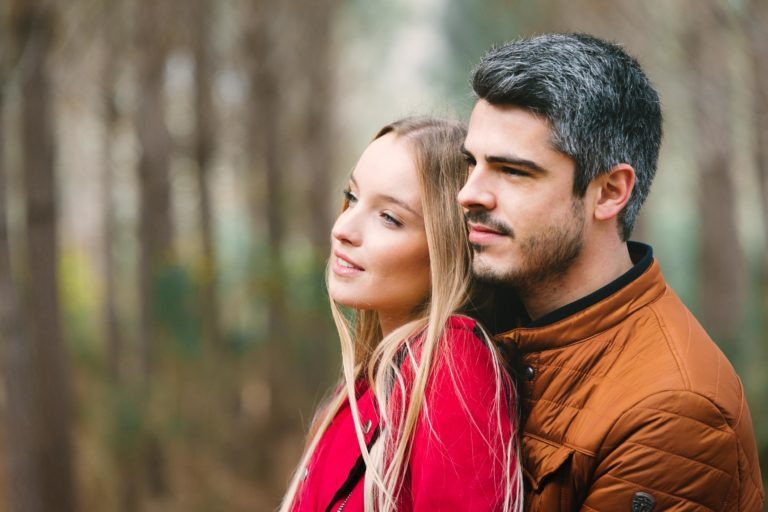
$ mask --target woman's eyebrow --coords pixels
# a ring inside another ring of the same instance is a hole
[[[376,194],[374,197],[380,201],[393,203],[398,205],[420,218],[422,217],[422,214],[417,211],[408,204],[400,199],[388,194]],[[355,180],[354,175],[350,175],[350,182],[357,187],[358,187],[357,181]]]
[[[405,202],[393,196],[386,194],[376,194],[376,198],[385,202],[390,202],[396,204],[409,211],[420,218],[422,215]]]

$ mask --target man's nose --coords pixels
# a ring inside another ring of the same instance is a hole
[[[464,209],[469,210],[477,209],[492,210],[496,207],[496,197],[492,187],[491,181],[488,171],[477,165],[470,173],[468,179],[463,188],[459,191],[458,198],[459,203]]]

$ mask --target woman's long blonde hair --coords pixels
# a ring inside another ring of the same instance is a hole
[[[440,354],[444,346],[440,340],[449,317],[468,303],[471,271],[471,257],[463,215],[456,198],[466,179],[467,165],[460,150],[467,131],[461,123],[427,117],[409,117],[382,127],[373,140],[391,132],[409,145],[415,158],[421,192],[422,208],[430,260],[431,292],[424,304],[414,311],[412,320],[382,338],[378,315],[374,311],[354,310],[350,319],[332,299],[331,309],[340,337],[342,357],[342,375],[339,390],[316,415],[304,455],[292,479],[280,510],[291,511],[304,472],[318,443],[329,424],[345,401],[349,402],[360,449],[366,465],[365,482],[365,509],[384,512],[395,510],[410,452],[412,436],[420,416],[428,414],[425,405],[425,391],[436,360],[445,355],[445,362],[450,362],[450,354]],[[505,473],[498,479],[499,491],[504,494],[504,511],[522,510],[522,487],[514,417],[502,417],[502,402],[510,400],[514,387],[493,344],[483,336],[493,355],[496,389],[494,404],[500,439],[487,439],[496,447],[502,442]],[[355,383],[361,379],[367,380],[375,394],[380,422],[380,436],[369,452],[366,445],[356,400]],[[402,374],[403,358],[408,359],[413,369],[412,383],[407,387]],[[510,440],[502,440],[502,422],[513,425]],[[398,403],[392,403],[395,388],[400,390]],[[418,349],[412,345],[418,340]]]

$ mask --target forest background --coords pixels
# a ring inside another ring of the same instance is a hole
[[[651,243],[669,282],[721,346],[741,376],[749,397],[765,478],[768,474],[768,4],[763,0],[534,0],[469,2],[441,0],[69,0],[1,0],[0,5],[0,364],[0,511],[247,511],[275,509],[300,452],[312,412],[339,374],[339,356],[323,281],[330,229],[348,172],[377,127],[403,115],[427,113],[466,119],[472,106],[469,71],[490,44],[544,31],[582,31],[620,42],[641,61],[662,96],[666,132],[657,178],[633,238]]]

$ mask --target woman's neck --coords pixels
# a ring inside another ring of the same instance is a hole
[[[412,319],[410,313],[392,313],[378,312],[379,323],[383,338],[389,335],[396,329],[406,324]]]

